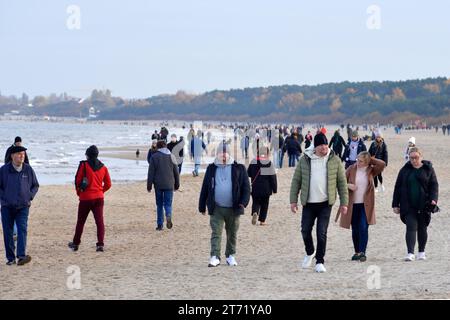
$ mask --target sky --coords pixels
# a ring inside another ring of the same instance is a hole
[[[331,82],[401,80],[442,76],[450,77],[450,1],[386,0],[301,1],[297,0],[164,0],[107,0],[0,0],[0,91],[2,95],[21,95],[24,91],[31,97],[66,92],[70,95],[81,97],[89,96],[93,89],[110,89],[113,95],[128,98],[142,98],[184,90],[190,93],[202,93],[207,91],[289,84],[310,85]],[[76,6],[78,12],[71,10],[71,6]]]

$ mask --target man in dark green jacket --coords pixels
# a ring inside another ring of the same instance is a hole
[[[315,255],[316,261],[315,272],[326,272],[324,265],[324,258],[326,249],[327,231],[332,207],[336,201],[336,194],[339,193],[340,201],[340,206],[339,210],[342,214],[346,214],[348,202],[348,190],[344,168],[340,159],[333,151],[329,149],[327,138],[323,133],[319,133],[314,138],[314,149],[306,149],[297,166],[292,181],[290,194],[291,212],[296,213],[298,209],[298,196],[301,189],[301,203],[303,207],[301,226],[302,230],[302,235],[306,251],[306,255],[302,264],[303,269],[311,266],[315,251],[312,235],[312,229],[317,218],[317,250]]]

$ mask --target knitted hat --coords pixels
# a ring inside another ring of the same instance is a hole
[[[86,151],[86,157],[87,155],[89,159],[96,159],[98,156],[99,152],[98,148],[94,145],[91,145]]]
[[[319,133],[315,135],[314,140],[314,147],[325,144],[328,145],[328,141],[326,137],[323,133]]]

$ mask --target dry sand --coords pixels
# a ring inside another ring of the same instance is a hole
[[[95,253],[96,231],[92,214],[88,219],[79,251],[74,253],[67,248],[67,243],[72,238],[76,221],[77,199],[72,186],[42,186],[31,208],[29,224],[28,253],[34,258],[30,264],[22,267],[0,264],[0,299],[433,299],[450,299],[450,220],[449,215],[450,137],[434,132],[414,132],[418,145],[423,147],[427,158],[433,161],[440,184],[440,205],[442,212],[434,216],[429,228],[428,261],[402,262],[406,252],[404,237],[405,227],[397,215],[392,213],[391,206],[393,186],[398,171],[403,164],[402,155],[409,133],[395,136],[390,129],[385,135],[390,154],[390,161],[384,175],[387,191],[376,195],[377,224],[369,229],[368,261],[364,263],[350,261],[353,251],[351,231],[339,228],[334,219],[337,206],[333,208],[333,216],[329,228],[326,261],[327,273],[319,274],[299,268],[304,252],[300,231],[300,213],[292,214],[289,210],[289,191],[293,168],[278,170],[279,192],[271,198],[268,220],[269,226],[252,226],[248,207],[241,219],[237,251],[238,267],[220,266],[216,268],[207,268],[210,246],[209,217],[197,213],[198,198],[202,177],[182,176],[181,191],[174,195],[174,229],[155,232],[156,219],[154,193],[147,193],[145,182],[114,186],[107,194],[105,204],[106,244],[104,253]],[[81,273],[81,290],[69,290],[67,286],[69,266],[79,266]],[[380,270],[380,289],[370,278],[374,270]],[[0,255],[4,259],[3,243],[1,243]]]

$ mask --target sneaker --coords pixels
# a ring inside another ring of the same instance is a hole
[[[229,266],[237,266],[237,263],[233,255],[230,255],[230,256],[226,258],[226,261]]]
[[[16,261],[14,260],[10,260],[12,261],[7,261],[6,265],[11,266],[11,265],[15,265],[16,263]]]
[[[68,246],[72,251],[76,251],[78,250],[79,246],[74,244],[73,242],[70,242],[69,241]]]
[[[258,217],[258,215],[255,211],[253,214],[252,212],[252,225],[256,225]]]
[[[192,171],[193,177],[195,177],[196,176],[195,171]]]
[[[157,231],[162,231],[163,230],[163,226],[162,225],[158,225],[156,228]]]
[[[385,190],[385,188],[383,184],[381,186],[381,191],[384,192]]]
[[[375,193],[378,193],[379,191],[379,189],[377,188],[375,188]]]
[[[319,273],[323,273],[326,272],[326,267],[325,269],[324,264],[320,263],[318,264],[316,264],[315,268],[315,272]]]
[[[311,254],[313,255],[305,255],[304,259],[302,263],[302,268],[309,268],[311,266],[313,259],[315,255],[315,253]]]
[[[360,256],[359,261],[361,262],[365,262],[367,259],[366,255],[363,253],[361,253]]]
[[[411,253],[407,253],[409,254],[404,258],[404,261],[414,261],[415,259],[415,255]]]
[[[220,259],[216,256],[212,256],[209,261],[208,267],[218,267],[216,266],[220,265]]]
[[[21,266],[26,264],[30,262],[31,260],[31,256],[28,255],[22,258],[19,258],[17,265]]]
[[[96,250],[96,252],[104,252],[104,246],[101,246],[97,245]]]
[[[419,252],[418,255],[418,260],[425,260],[427,259],[425,253],[426,252]]]
[[[355,253],[352,257],[351,260],[354,261],[359,261],[360,259],[360,254],[359,253]]]
[[[170,229],[174,226],[173,225],[171,217],[167,217],[167,220],[166,225],[168,229]]]

